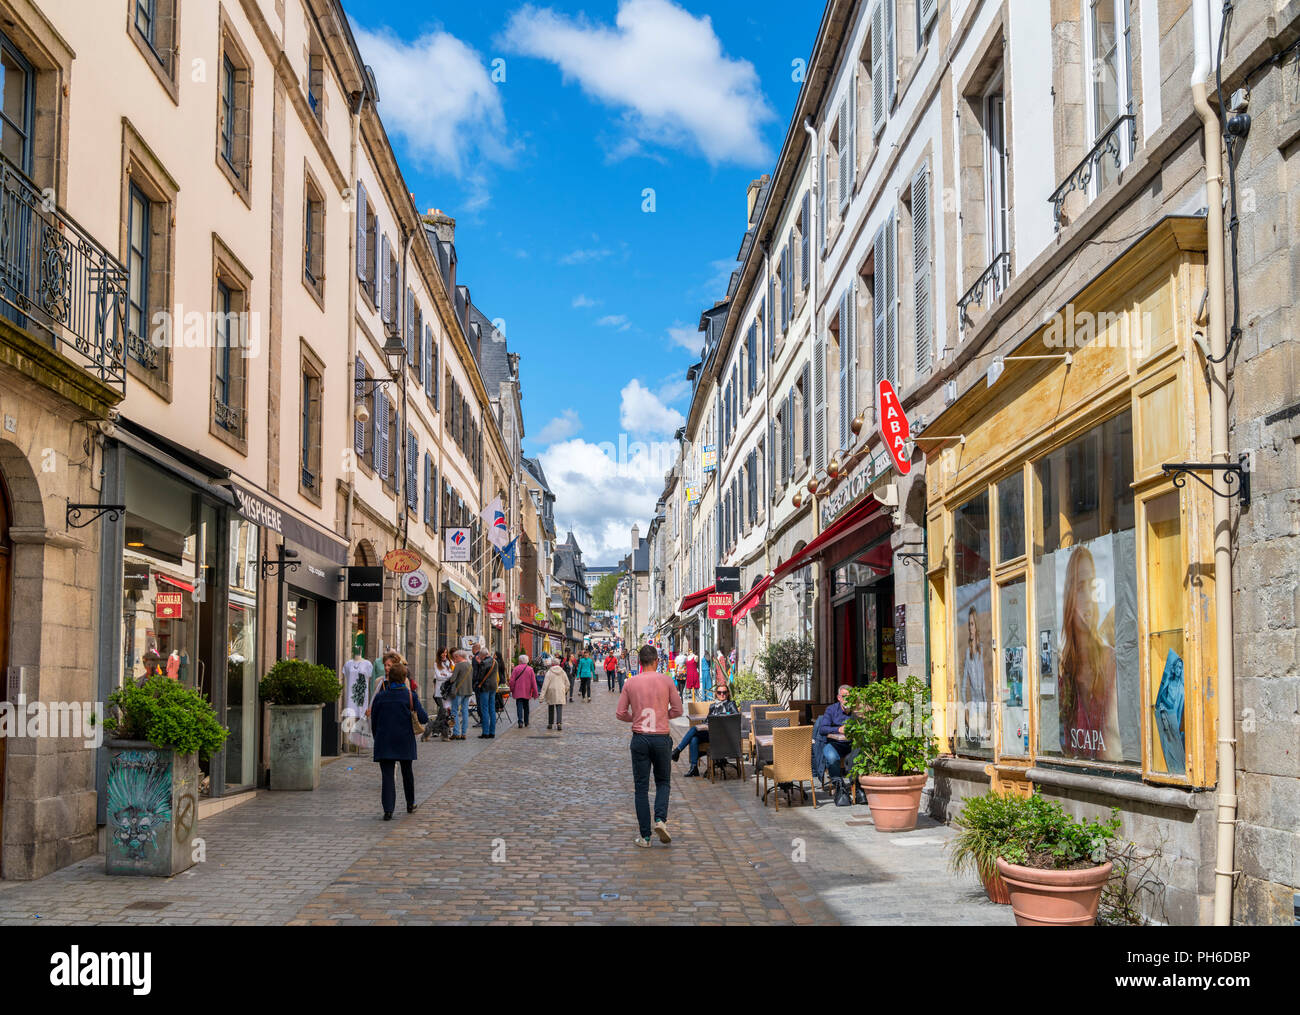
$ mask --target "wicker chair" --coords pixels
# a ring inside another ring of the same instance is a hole
[[[737,715],[710,716],[708,723],[709,736],[708,749],[708,773],[711,781],[716,781],[715,774],[719,770],[723,771],[725,776],[726,766],[734,759],[742,778],[746,777],[744,765],[741,732],[741,717]]]
[[[693,719],[700,716],[707,716],[710,707],[709,703],[700,701],[691,701],[687,703],[687,716]]]
[[[768,703],[756,703],[751,706],[748,716],[748,722],[742,722],[742,728],[744,733],[747,756],[751,758],[755,756],[754,742],[753,738],[754,734],[753,726],[755,721],[762,718],[765,712],[779,708],[781,706]]]
[[[811,789],[814,807],[816,803],[815,787],[811,767],[811,749],[813,726],[806,725],[783,728],[774,728],[773,733],[773,761],[762,766],[763,800],[765,805],[768,791],[768,783],[771,779],[775,806],[779,812],[779,792],[784,785],[790,793],[795,783],[804,795],[803,783],[807,782]]]
[[[789,728],[792,724],[792,720],[789,714],[784,712],[778,713],[768,710],[759,718],[754,721],[753,732],[754,737],[772,735],[775,728]],[[760,748],[755,740],[753,760],[755,776],[756,795],[758,795],[758,784],[762,766],[772,761],[772,748]]]

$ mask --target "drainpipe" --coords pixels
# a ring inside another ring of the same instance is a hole
[[[1223,198],[1222,133],[1219,112],[1209,104],[1208,93],[1211,68],[1211,13],[1209,0],[1192,0],[1195,63],[1191,83],[1194,106],[1203,123],[1206,164],[1207,210],[1207,276],[1211,365],[1210,396],[1212,462],[1229,463],[1228,409],[1226,349],[1226,283]],[[1217,841],[1215,863],[1214,926],[1231,925],[1237,802],[1235,771],[1235,676],[1232,635],[1231,499],[1213,496],[1217,673]]]
[[[363,76],[362,88],[351,105],[350,111],[350,155],[349,182],[352,189],[352,208],[350,216],[351,235],[349,241],[349,272],[352,277],[348,289],[348,325],[349,361],[354,372],[357,354],[356,333],[356,292],[359,282],[355,276],[357,215],[355,186],[357,182],[359,121],[361,110],[365,100],[367,86]],[[355,465],[348,478],[345,514],[345,537],[351,554],[353,527],[356,471]],[[355,430],[355,372],[349,402],[352,406],[349,418],[353,434]],[[351,658],[351,646],[346,657]]]

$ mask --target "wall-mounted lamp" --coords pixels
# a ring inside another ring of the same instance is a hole
[[[1005,362],[1010,361],[1055,360],[1063,359],[1068,370],[1072,363],[1073,357],[1069,351],[1060,354],[1009,356],[995,356],[990,364],[986,377],[987,387],[992,388],[1005,370]]]

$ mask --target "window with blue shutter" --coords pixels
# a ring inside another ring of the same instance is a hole
[[[377,265],[377,276],[380,280],[380,306],[381,318],[386,324],[393,323],[393,298],[391,278],[388,268],[391,247],[389,239],[385,233],[382,238],[380,246],[379,261]]]
[[[389,473],[389,401],[385,392],[381,389],[376,392],[376,410],[374,414],[374,469],[381,479],[387,480]]]
[[[359,355],[355,362],[355,369],[354,400],[358,403],[364,402],[365,394],[365,387],[366,371],[363,359]],[[358,460],[364,460],[365,452],[365,446],[366,424],[354,418],[354,452]]]
[[[408,427],[405,432],[406,444],[406,467],[407,471],[406,484],[406,502],[411,509],[418,508],[418,443],[413,431]]]
[[[363,289],[367,283],[368,272],[367,229],[367,210],[366,191],[364,183],[358,182],[357,186],[355,210],[356,232],[356,275]]]
[[[426,525],[431,525],[432,497],[432,456],[426,451],[424,458],[424,470],[423,474],[424,486],[423,520]]]
[[[424,362],[424,382],[426,397],[432,398],[434,385],[435,385],[433,355],[433,335],[431,326],[426,324],[424,328],[423,342]]]
[[[801,240],[800,244],[801,264],[800,272],[801,280],[801,288],[808,290],[810,282],[810,263],[812,243],[811,224],[811,193],[806,191],[803,196],[800,225]]]

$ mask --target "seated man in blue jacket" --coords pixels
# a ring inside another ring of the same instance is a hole
[[[845,734],[844,725],[850,714],[845,706],[848,694],[851,689],[849,685],[841,685],[837,692],[837,699],[817,721],[814,731],[815,743],[820,749],[818,770],[824,786],[826,774],[834,781],[843,778],[845,769],[844,760],[850,753],[851,747]]]

